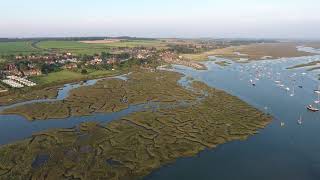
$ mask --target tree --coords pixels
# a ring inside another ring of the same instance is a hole
[[[89,72],[85,69],[82,69],[81,72],[81,74],[87,74]]]
[[[103,60],[107,60],[110,56],[111,58],[111,54],[107,52],[101,52],[101,57]]]
[[[81,58],[79,58],[83,61],[89,61],[92,57],[86,54],[83,54]]]

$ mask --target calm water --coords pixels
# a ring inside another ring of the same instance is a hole
[[[314,94],[313,90],[317,89],[320,83],[317,79],[317,75],[320,71],[307,72],[305,68],[291,70],[287,70],[286,67],[290,67],[297,64],[320,60],[320,56],[311,56],[313,57],[285,58],[278,60],[256,62],[247,64],[238,64],[234,63],[230,66],[221,68],[213,63],[215,62],[206,62],[206,65],[210,68],[206,71],[197,71],[180,66],[175,66],[175,70],[193,78],[204,82],[213,87],[224,90],[238,97],[261,110],[269,113],[274,116],[274,121],[266,128],[261,130],[259,134],[251,137],[245,141],[235,141],[222,145],[215,149],[204,151],[195,157],[178,159],[175,163],[165,166],[154,172],[144,179],[150,180],[167,179],[165,180],[187,179],[247,180],[265,179],[316,180],[320,180],[320,141],[317,140],[320,135],[320,112],[316,113],[306,111],[306,105],[311,104],[318,97]],[[298,125],[297,120],[302,116],[303,121],[303,125]],[[285,123],[284,127],[279,126],[281,122]],[[218,60],[225,60],[220,58],[214,58]],[[280,80],[282,83],[275,83]],[[252,86],[253,82],[257,86]],[[286,90],[287,86],[290,90]]]
[[[213,87],[224,90],[229,93],[238,97],[257,108],[273,115],[274,121],[257,135],[251,137],[245,141],[234,141],[221,145],[217,148],[202,152],[195,157],[181,158],[174,163],[163,167],[155,171],[145,179],[149,180],[166,179],[190,179],[246,180],[265,179],[316,180],[320,179],[320,143],[317,139],[320,135],[320,112],[316,113],[308,112],[305,107],[318,98],[313,91],[320,83],[317,79],[317,75],[320,71],[307,72],[305,68],[290,70],[285,68],[298,64],[320,60],[319,56],[292,58],[284,58],[277,60],[262,61],[245,64],[232,63],[229,67],[218,67],[213,61],[205,62],[209,69],[205,71],[199,71],[181,66],[174,66],[174,70],[187,75],[179,82],[184,85],[189,82],[187,76],[203,82]],[[106,122],[120,118],[133,112],[157,108],[157,106],[136,105],[120,112],[96,114],[89,116],[30,122],[19,116],[12,115],[8,116],[0,116],[0,144],[6,144],[29,137],[33,133],[52,128],[72,127],[82,122],[91,121]],[[61,91],[57,99],[66,98],[70,90],[80,85],[66,85]],[[298,126],[297,121],[301,115],[304,123]],[[281,122],[285,123],[285,127],[280,127]],[[226,59],[214,58],[218,61]],[[312,49],[303,49],[310,51],[316,51]]]

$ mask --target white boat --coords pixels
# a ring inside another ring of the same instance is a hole
[[[256,85],[255,82],[251,79],[250,78],[250,82],[254,87]]]
[[[314,90],[315,93],[320,94],[320,86],[318,86],[318,89]]]
[[[284,121],[283,123],[282,121],[280,124],[281,127],[284,127],[285,125]]]
[[[320,93],[316,93],[318,94],[318,96],[317,100],[314,101],[315,104],[319,104],[320,102]]]
[[[302,125],[302,118],[300,114],[300,119],[298,119],[297,123],[300,125]]]
[[[295,92],[294,89],[295,90],[293,86],[293,90],[292,93],[290,95],[292,98],[295,94]]]
[[[312,106],[313,105],[308,105],[307,108],[309,111],[315,112],[319,111],[319,109]]]

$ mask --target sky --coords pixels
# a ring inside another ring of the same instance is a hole
[[[89,36],[125,36],[170,38],[168,37],[187,38],[198,38],[202,37],[221,38],[288,38],[311,39],[320,39],[320,0],[3,0],[0,4],[1,8],[0,15],[0,37],[66,37]]]

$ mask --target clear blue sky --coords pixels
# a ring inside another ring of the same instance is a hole
[[[320,38],[320,0],[3,0],[1,3],[0,20],[0,37],[23,37],[58,36],[118,36],[122,35],[150,37],[214,37],[269,38]]]

